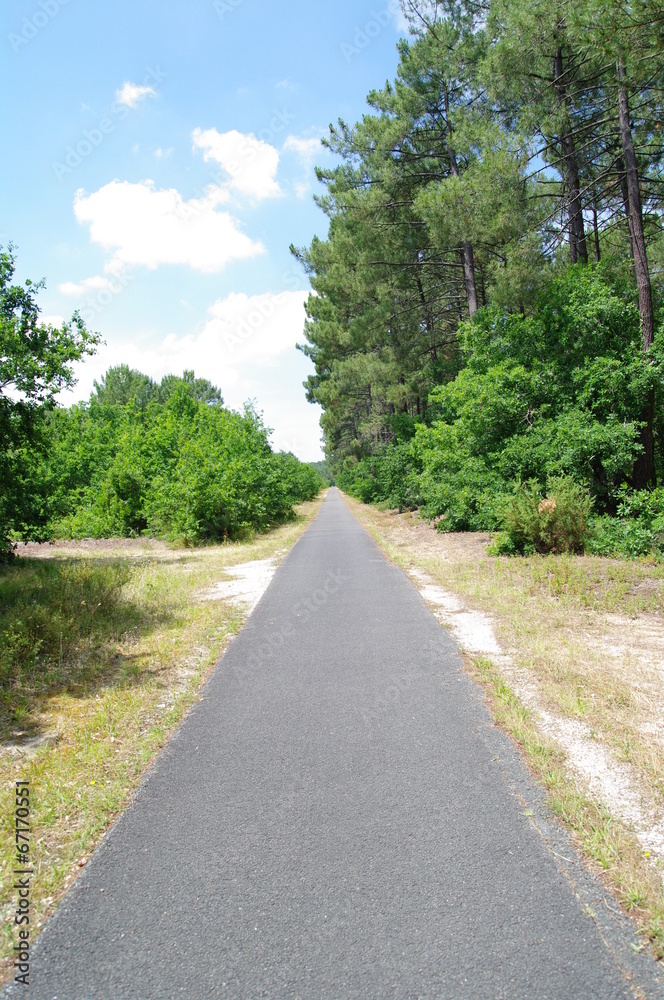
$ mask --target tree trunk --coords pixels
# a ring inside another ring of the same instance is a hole
[[[592,202],[593,220],[593,226],[595,250],[595,257],[598,264],[600,260],[600,247],[599,238],[598,219],[596,195],[595,189],[593,187],[593,198]]]
[[[463,247],[463,255],[464,275],[468,308],[470,319],[474,316],[478,308],[478,302],[476,286],[473,251],[471,242],[466,240]]]
[[[617,158],[616,165],[618,170],[624,214],[628,225],[628,229],[630,253],[630,257],[634,260],[634,243],[632,231],[632,226],[626,170],[623,158],[621,156]],[[636,270],[634,272],[636,281]]]
[[[467,303],[470,319],[474,316],[478,308],[478,302],[474,266],[474,259],[471,241],[465,240],[461,256],[463,267]],[[449,161],[451,174],[456,178],[460,176],[455,152],[448,140]],[[447,91],[444,87],[444,94],[448,135],[449,141],[449,104]]]
[[[480,293],[481,298],[482,306],[486,306],[486,299],[483,268],[480,265],[479,273]]]
[[[624,67],[618,59],[616,66],[617,76],[619,82],[618,99],[621,140],[629,200],[629,215],[634,254],[634,263],[638,292],[642,339],[642,350],[647,351],[654,340],[654,318],[652,296],[643,224],[637,161],[634,150],[629,119],[629,109]],[[651,390],[641,418],[644,424],[641,433],[641,443],[645,452],[636,460],[633,472],[633,484],[635,488],[644,488],[655,485],[653,424],[654,416],[654,390]]]
[[[562,142],[568,192],[568,209],[570,252],[572,264],[580,260],[587,263],[588,257],[584,226],[580,188],[579,171],[573,136],[569,126],[567,94],[563,74],[563,63],[562,50],[558,49],[554,58],[554,67],[555,83],[559,104],[565,111],[565,127]]]

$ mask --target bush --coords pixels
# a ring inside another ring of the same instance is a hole
[[[367,503],[376,502],[385,502],[390,508],[402,511],[416,509],[421,501],[419,482],[419,464],[409,440],[390,444],[378,449],[370,456],[366,456],[360,459],[347,459],[341,471],[336,475],[335,480],[341,490]]]
[[[453,382],[435,387],[429,394],[429,426],[418,425],[412,451],[421,464],[418,482],[422,512],[449,530],[495,530],[500,524],[501,497],[512,494],[514,483],[536,479],[541,486],[555,478],[566,477],[588,489],[599,513],[614,513],[621,486],[628,480],[641,449],[639,434],[641,414],[652,387],[661,399],[664,365],[658,339],[646,358],[640,350],[638,312],[619,282],[609,282],[600,267],[574,267],[550,281],[541,294],[534,316],[507,314],[496,308],[481,309],[459,332],[464,366]]]
[[[49,452],[30,469],[32,488],[31,509],[35,512],[21,534],[25,537],[90,537],[152,535],[191,542],[237,538],[293,517],[293,505],[316,496],[323,484],[316,471],[290,454],[273,452],[262,419],[248,406],[242,414],[224,408],[214,387],[186,372],[186,379],[164,378],[157,397],[121,402],[108,402],[99,391],[89,404],[53,411],[43,430]]]
[[[556,553],[582,552],[588,531],[588,520],[592,510],[593,502],[587,490],[569,477],[558,477],[550,480],[547,494],[543,498],[538,482],[532,479],[525,485],[519,484],[504,506],[502,517],[503,536],[496,542],[496,549],[500,551]]]
[[[618,517],[601,516],[593,519],[587,545],[587,551],[595,555],[631,557],[664,552],[664,489],[632,491],[625,488],[619,494],[620,500],[617,511]]]

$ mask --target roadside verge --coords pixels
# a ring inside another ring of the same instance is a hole
[[[623,910],[632,916],[659,959],[664,956],[664,563],[648,558],[627,561],[588,557],[488,557],[488,534],[442,534],[415,515],[384,511],[344,497],[349,507],[389,557],[408,573],[443,626],[449,629],[463,651],[467,669],[483,687],[495,719],[518,743],[529,767],[546,788],[549,808],[562,820],[589,864],[612,890]]]

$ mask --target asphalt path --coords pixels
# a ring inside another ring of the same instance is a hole
[[[633,996],[628,979],[635,975],[649,996],[659,995],[654,962],[629,948],[631,932],[601,888],[577,860],[564,836],[546,817],[540,798],[511,742],[493,726],[481,694],[463,671],[460,653],[403,573],[387,561],[333,489],[318,516],[285,559],[245,627],[229,647],[196,704],[37,941],[31,960],[31,987],[9,988],[8,995],[53,1000],[121,1000],[125,998],[511,998],[621,998]]]

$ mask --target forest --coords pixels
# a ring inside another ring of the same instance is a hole
[[[368,112],[355,125],[339,120],[324,140],[337,165],[316,171],[325,191],[316,200],[329,220],[329,236],[292,251],[310,276],[304,350],[316,368],[305,384],[308,400],[321,404],[328,465],[340,488],[365,501],[418,510],[441,530],[499,530],[494,551],[578,551],[630,555],[660,550],[664,544],[663,277],[662,201],[664,13],[660,4],[606,0],[517,0],[414,2],[405,3],[412,36],[400,43],[397,77],[368,94]]]

